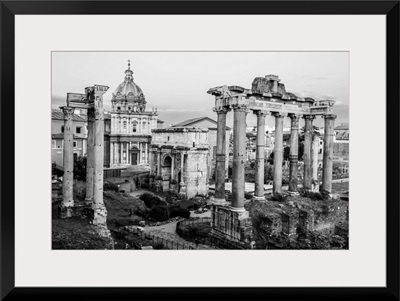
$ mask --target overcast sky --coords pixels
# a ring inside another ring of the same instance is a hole
[[[104,105],[107,111],[111,106],[111,96],[117,86],[123,82],[128,59],[130,59],[135,83],[143,90],[147,103],[147,110],[157,106],[160,119],[164,120],[166,126],[191,118],[206,116],[216,119],[216,113],[212,112],[214,97],[206,93],[209,88],[224,85],[236,85],[251,89],[253,78],[273,74],[278,75],[288,91],[302,97],[311,97],[317,99],[332,99],[336,101],[334,111],[338,116],[335,125],[348,122],[349,111],[349,52],[52,52],[52,107],[56,108],[65,103],[66,93],[71,92],[84,93],[84,88],[96,84],[101,84],[111,87],[104,96]],[[256,117],[249,114],[247,120],[248,127],[256,124]],[[274,125],[274,118],[269,116],[266,120],[268,125]],[[319,117],[314,121],[317,126],[323,125],[323,120]],[[232,114],[228,114],[228,126],[232,123]],[[285,117],[285,124],[290,125],[290,119]]]

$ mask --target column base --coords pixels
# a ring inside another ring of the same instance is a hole
[[[230,206],[228,207],[230,211],[240,213],[246,212],[248,213],[245,209],[244,207],[240,208]]]
[[[212,197],[211,200],[212,204],[215,205],[226,205],[229,203],[225,200],[227,199],[221,198],[216,198]]]
[[[253,196],[252,200],[259,201],[266,201],[266,198],[263,196]]]
[[[93,201],[93,198],[89,199],[85,199],[84,201],[84,205],[92,205]]]
[[[73,207],[69,207],[63,206],[62,205],[58,207],[58,214],[59,218],[63,219],[65,218],[69,218],[73,216]]]
[[[106,225],[107,215],[107,210],[104,208],[95,208],[97,209],[93,209],[93,224],[96,225]]]
[[[212,229],[209,235],[212,242],[217,245],[223,247],[230,249],[250,249],[252,240],[253,240],[251,219],[248,211],[244,210],[240,212],[234,210],[241,209],[243,208],[236,208],[229,206],[212,205]]]

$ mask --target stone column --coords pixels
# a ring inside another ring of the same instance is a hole
[[[88,117],[88,134],[87,139],[88,143],[87,148],[87,152],[86,175],[86,189],[85,204],[91,204],[93,200],[93,193],[94,185],[93,181],[94,173],[94,138],[95,134],[94,130],[95,114],[94,109],[88,109],[87,115]]]
[[[112,160],[114,160],[113,155],[114,157],[114,153],[113,142],[110,142],[110,166],[113,165],[114,161]]]
[[[275,118],[275,133],[274,152],[274,156],[273,179],[273,194],[278,194],[282,193],[282,173],[283,151],[283,122],[285,115],[277,112],[271,113]]]
[[[256,150],[256,159],[255,182],[255,194],[254,199],[259,200],[265,200],[264,191],[264,167],[265,145],[265,117],[267,113],[263,111],[253,111],[257,116],[257,127]]]
[[[139,164],[142,164],[142,144],[143,143],[139,142]]]
[[[161,176],[161,151],[160,149],[157,153],[157,176]]]
[[[330,193],[332,192],[332,184],[333,152],[333,148],[334,126],[334,120],[336,119],[336,115],[329,114],[322,117],[325,119],[324,140],[323,164],[322,178],[322,182],[321,191],[326,191]]]
[[[123,161],[123,142],[120,142],[119,144],[120,158],[119,163],[121,163],[122,165]]]
[[[304,167],[304,177],[303,188],[308,190],[312,189],[312,181],[311,148],[312,143],[313,123],[313,119],[316,117],[313,115],[304,115],[303,118],[305,119],[304,142],[304,153],[303,157]]]
[[[215,197],[213,202],[217,204],[222,204],[226,203],[225,194],[225,177],[226,173],[225,171],[226,167],[225,162],[226,164],[225,156],[226,158],[226,115],[229,110],[228,108],[223,108],[219,110],[215,110],[217,114],[217,135],[216,156],[215,179]]]
[[[186,193],[186,185],[184,181],[184,152],[181,152],[181,182],[179,183],[180,187],[180,194],[181,194],[185,195]]]
[[[145,162],[143,162],[147,164],[148,162],[148,143],[147,142],[143,145],[145,145]]]
[[[318,175],[318,156],[320,141],[320,139],[318,135],[314,135],[313,139],[312,148],[312,178],[316,186],[318,186],[319,182]]]
[[[290,161],[289,182],[289,191],[295,193],[297,192],[297,187],[298,181],[297,177],[298,171],[298,141],[299,119],[300,117],[294,114],[288,114],[291,119],[291,127],[290,148],[290,152],[289,157]]]
[[[72,217],[72,211],[70,207],[74,207],[73,192],[73,119],[74,109],[69,107],[62,107],[63,112],[64,116],[64,134],[63,157],[63,167],[64,171],[63,176],[62,190],[63,194],[63,200],[61,204],[62,213],[62,217]]]
[[[231,209],[232,211],[243,212],[245,211],[244,206],[245,182],[245,177],[244,179],[245,172],[244,168],[246,159],[246,121],[247,107],[243,106],[238,106],[234,108],[233,138],[233,164],[232,187],[232,202]]]
[[[171,156],[171,180],[174,179],[174,170],[175,166],[174,168],[175,162],[175,157],[172,153]]]
[[[95,118],[94,125],[94,134],[95,132],[94,141],[94,163],[93,167],[94,175],[93,181],[94,183],[93,200],[92,207],[94,214],[93,224],[106,225],[106,220],[107,212],[103,200],[103,176],[104,154],[104,116],[103,101],[101,96],[96,95],[94,103]]]

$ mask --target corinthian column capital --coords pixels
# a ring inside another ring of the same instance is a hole
[[[253,112],[256,116],[260,117],[264,117],[268,115],[268,112],[267,111],[259,110],[254,110]]]
[[[221,107],[217,108],[213,108],[213,111],[217,113],[218,114],[226,114],[230,111],[229,107]]]
[[[277,112],[271,112],[271,115],[277,118],[283,118],[287,116],[287,113]]]
[[[327,115],[322,115],[322,118],[327,119],[335,120],[337,116],[338,115],[330,114],[325,114]]]
[[[303,119],[307,120],[311,120],[315,119],[315,115],[303,115]]]

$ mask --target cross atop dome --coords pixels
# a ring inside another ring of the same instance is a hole
[[[130,64],[131,60],[128,59],[128,70],[130,70]]]

